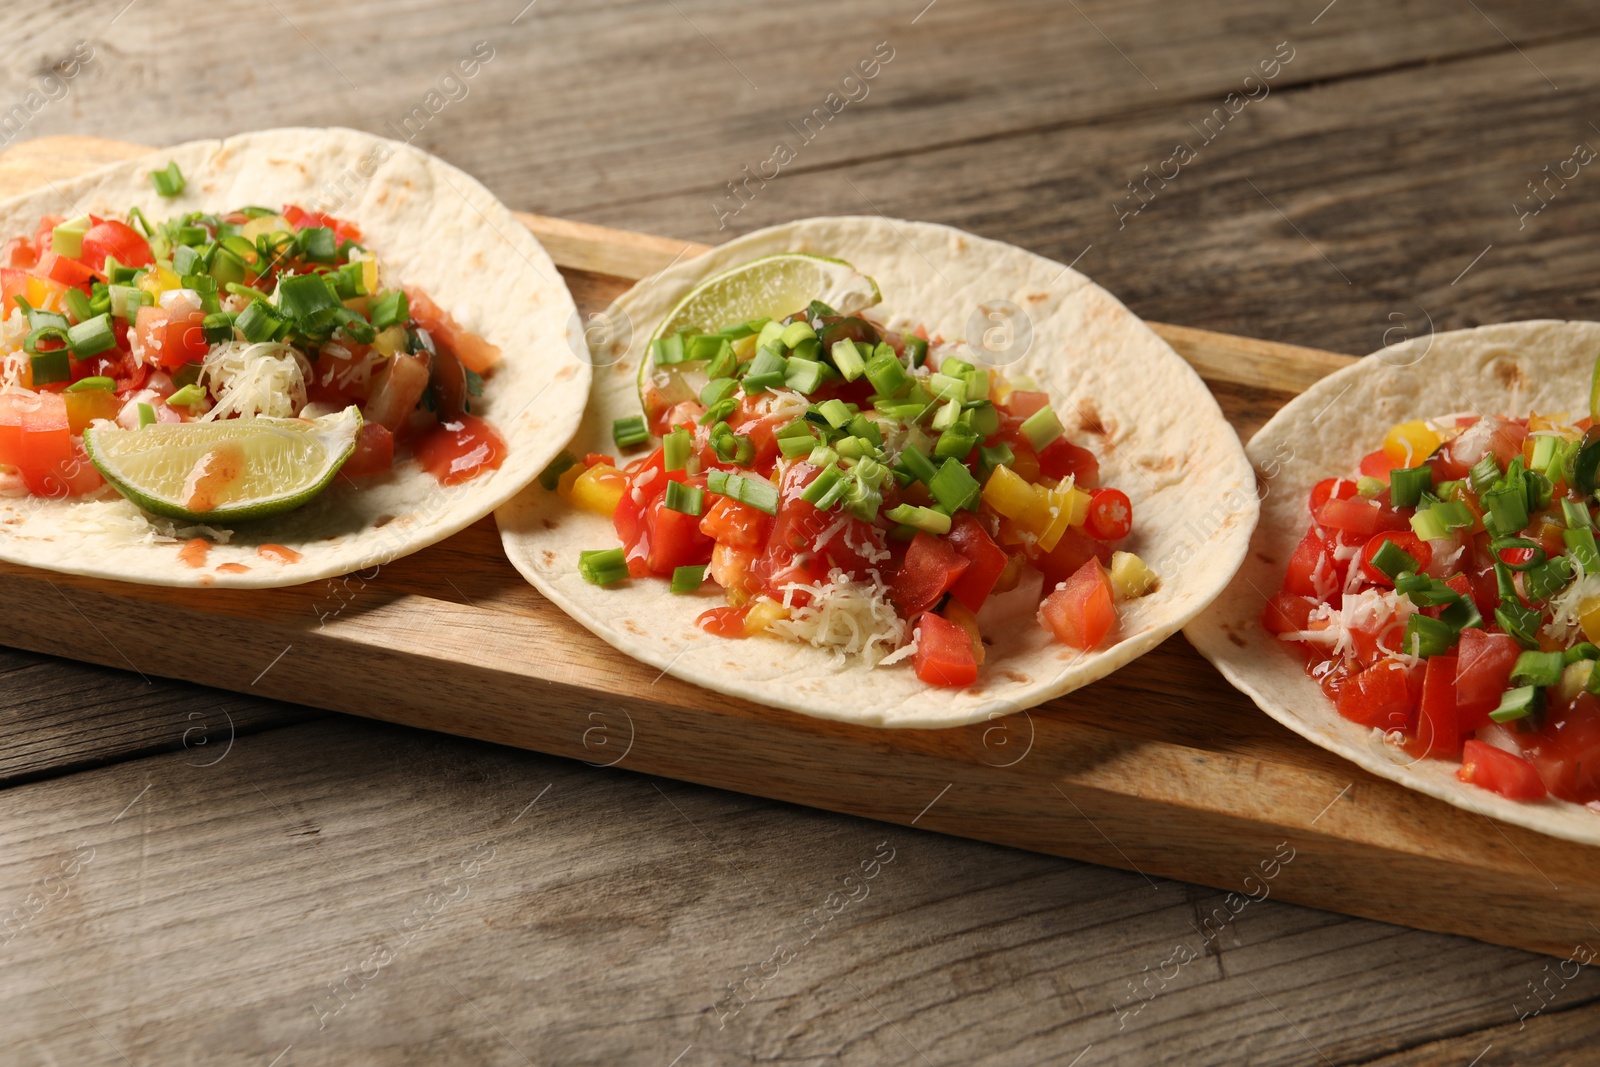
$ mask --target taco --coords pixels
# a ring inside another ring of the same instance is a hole
[[[1167,637],[1205,605],[1238,566],[1257,512],[1251,475],[1237,438],[1193,369],[1111,295],[1060,263],[946,227],[876,218],[820,218],[753,233],[637,285],[609,313],[617,339],[596,349],[596,382],[584,422],[564,459],[497,515],[508,556],[524,575],[562,608],[618,649],[704,687],[819,717],[885,727],[956,726],[1019,710],[1102,677]]]
[[[349,130],[284,129],[186,144],[0,203],[0,559],[52,570],[161,585],[255,587],[291,585],[379,564],[442,539],[491,512],[542,470],[577,425],[590,377],[572,300],[543,248],[481,185],[458,170],[410,147]]]
[[[1248,450],[1266,485],[1262,517],[1248,560],[1229,589],[1187,631],[1192,643],[1265,711],[1303,736],[1371,771],[1458,806],[1576,841],[1600,843],[1600,578],[1594,526],[1600,435],[1593,422],[1600,323],[1532,321],[1451,332],[1382,351],[1330,376],[1284,407],[1251,441]]]

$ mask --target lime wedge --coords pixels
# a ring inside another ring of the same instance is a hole
[[[813,299],[849,314],[878,304],[882,298],[876,282],[844,260],[791,251],[758,258],[732,268],[701,283],[678,303],[652,335],[652,340],[687,329],[710,331],[761,318],[780,319],[806,308]],[[698,393],[698,385],[676,380],[683,376],[683,367],[667,368],[674,381],[659,383],[670,397],[685,398]],[[643,386],[653,366],[648,349],[639,369],[638,381],[643,404]]]
[[[119,492],[144,510],[176,519],[203,523],[238,522],[281,514],[306,504],[326,487],[354,449],[362,427],[360,412],[354,407],[314,420],[257,417],[202,423],[156,423],[134,430],[91,425],[84,433],[85,450],[94,466]]]

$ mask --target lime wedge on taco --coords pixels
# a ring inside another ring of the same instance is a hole
[[[354,407],[315,420],[259,418],[197,423],[152,424],[133,431],[101,425],[88,427],[84,435],[85,450],[97,470],[124,496],[151,513],[192,522],[233,522],[270,517],[301,507],[325,489],[354,449],[362,427],[360,412]]]

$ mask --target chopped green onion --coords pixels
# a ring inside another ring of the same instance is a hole
[[[842,493],[843,487],[838,484],[844,476],[842,471],[836,466],[827,466],[820,470],[815,478],[802,490],[801,499],[810,504],[825,509]],[[821,503],[827,497],[829,504]],[[839,494],[833,491],[839,488]]]
[[[71,320],[80,323],[89,318],[91,314],[88,295],[76,287],[68,287],[61,296]]]
[[[64,392],[80,392],[100,390],[111,391],[115,389],[115,382],[113,378],[104,376],[93,376],[80,379],[67,387]]]
[[[1468,479],[1474,492],[1481,494],[1487,491],[1502,475],[1494,454],[1491,452],[1486,454],[1468,470]]]
[[[839,312],[820,300],[814,299],[809,302],[807,313],[807,319],[814,320],[829,317],[837,317]]]
[[[1456,635],[1447,622],[1418,613],[1408,617],[1401,647],[1406,653],[1424,658],[1445,653],[1453,646]]]
[[[885,512],[884,516],[891,521],[911,526],[921,531],[936,535],[943,535],[948,533],[951,527],[950,516],[930,508],[901,504]]]
[[[802,341],[791,350],[791,357],[805,359],[815,362],[821,362],[821,343],[819,339],[813,337]]]
[[[957,424],[961,413],[961,405],[953,400],[945,403],[938,409],[930,423],[932,429],[941,431],[946,430]]]
[[[982,439],[986,439],[998,431],[1000,424],[1000,414],[991,402],[985,400],[976,403],[962,412],[961,420],[972,428]]]
[[[1494,722],[1505,723],[1525,719],[1536,713],[1542,705],[1542,691],[1538,686],[1528,685],[1504,691],[1499,706],[1489,714]]]
[[[806,461],[811,465],[820,469],[837,463],[840,457],[838,452],[824,444],[817,444],[809,453]]]
[[[981,487],[964,465],[957,458],[947,458],[934,476],[928,483],[929,491],[944,510],[950,512],[967,507],[975,502]]]
[[[783,356],[768,348],[758,349],[756,357],[745,367],[743,385],[747,394],[761,391],[782,384],[785,379],[787,361]]]
[[[1369,499],[1374,498],[1380,494],[1388,487],[1388,483],[1382,479],[1368,476],[1363,476],[1357,480],[1357,491],[1359,496]]]
[[[923,366],[926,360],[928,349],[928,341],[920,337],[910,334],[904,336],[904,351],[910,366],[916,368]]]
[[[917,480],[927,485],[931,485],[937,473],[938,469],[921,449],[914,446],[909,446],[900,453],[901,465]]]
[[[731,344],[719,334],[688,334],[683,338],[684,362],[706,362],[716,357],[722,345],[727,345],[731,350]]]
[[[832,345],[830,353],[834,364],[846,381],[855,381],[865,373],[866,367],[865,361],[851,340],[847,338],[836,342]]]
[[[234,323],[236,317],[234,313],[219,311],[205,316],[202,322],[202,329],[204,337],[208,344],[214,345],[230,341],[234,338]]]
[[[796,321],[784,327],[779,339],[782,345],[787,348],[792,349],[805,340],[815,338],[816,334],[807,321]]]
[[[1568,665],[1581,659],[1600,660],[1600,647],[1590,642],[1581,642],[1563,653],[1563,664]]]
[[[719,335],[731,341],[735,341],[758,334],[771,320],[767,319],[755,319],[719,330]]]
[[[693,566],[680,566],[675,568],[672,574],[669,587],[669,591],[675,594],[684,594],[696,592],[701,586],[707,569],[706,565],[697,565]]]
[[[966,384],[964,380],[941,373],[934,373],[926,379],[925,386],[933,396],[941,400],[954,402],[959,405],[966,401]]]
[[[1567,556],[1555,556],[1524,574],[1524,589],[1530,601],[1540,602],[1548,600],[1563,589],[1571,582],[1574,573],[1573,564]]]
[[[719,349],[717,354],[709,363],[706,369],[708,379],[731,378],[735,373],[738,366],[738,357],[731,344],[725,348]]]
[[[959,424],[942,433],[934,446],[934,457],[939,458],[964,459],[981,440],[978,434]]]
[[[103,314],[78,323],[67,330],[67,342],[75,357],[82,359],[88,358],[115,346],[115,338],[109,314]]]
[[[1439,500],[1447,502],[1453,501],[1457,498],[1464,483],[1460,480],[1446,480],[1438,483],[1435,487],[1434,492]]]
[[[855,412],[842,400],[833,398],[815,406],[815,410],[819,412],[833,429],[843,429],[854,416]]]
[[[1403,571],[1417,572],[1419,562],[1392,539],[1386,539],[1370,560],[1370,565],[1393,580]]]
[[[881,448],[883,444],[883,437],[875,421],[869,418],[863,413],[858,413],[852,417],[846,428],[850,434],[868,441],[876,448]]]
[[[807,396],[818,389],[825,380],[828,369],[825,364],[796,356],[790,358],[784,368],[784,386]]]
[[[134,286],[116,284],[109,286],[110,306],[111,313],[117,317],[131,323],[136,319],[139,308],[153,302],[151,294]]]
[[[1469,628],[1482,628],[1483,619],[1472,597],[1465,596],[1443,608],[1440,614],[1440,619],[1448,624],[1457,633]]]
[[[678,471],[686,469],[688,460],[692,452],[693,434],[680,426],[663,437],[663,454],[665,471]]]
[[[207,392],[197,384],[191,383],[175,391],[165,402],[170,406],[180,406],[191,407],[207,399]]]
[[[298,235],[304,254],[304,258],[312,262],[325,263],[337,262],[338,255],[338,242],[332,229],[325,227],[308,227],[299,231]]]
[[[1568,529],[1563,531],[1563,538],[1569,554],[1577,563],[1586,575],[1600,573],[1600,547],[1597,547],[1594,530],[1590,528]]]
[[[908,386],[908,377],[899,359],[887,345],[880,345],[875,355],[866,366],[865,373],[878,395],[886,397],[894,397],[900,395]]]
[[[1520,485],[1506,484],[1497,486],[1482,494],[1481,501],[1484,507],[1485,526],[1491,533],[1506,536],[1513,535],[1527,526],[1529,520],[1525,490]]]
[[[1410,519],[1411,528],[1418,538],[1425,541],[1437,540],[1447,537],[1449,533],[1439,506],[1418,510]]]
[[[714,469],[708,472],[708,490],[714,493],[727,496],[756,508],[770,515],[776,515],[778,499],[777,487],[761,478],[734,475],[721,470]]]
[[[576,465],[578,461],[570,452],[564,450],[554,457],[538,477],[541,487],[548,491],[555,491],[558,487],[561,476],[569,469]]]
[[[614,420],[612,429],[613,439],[617,446],[622,449],[631,448],[649,442],[650,434],[641,415]]]
[[[701,390],[699,396],[700,403],[709,408],[731,397],[738,388],[738,382],[731,378],[712,378]]]
[[[702,425],[712,425],[726,419],[737,410],[739,403],[738,397],[726,396],[721,400],[709,406],[707,410],[697,421]]]
[[[753,461],[755,447],[748,436],[735,434],[724,421],[718,424],[710,436],[710,442],[716,454],[721,461],[734,463],[741,466],[747,466]]]
[[[30,360],[32,382],[35,387],[71,380],[71,371],[69,361],[69,354],[66,348],[52,351],[32,354]]]
[[[1050,405],[1046,404],[1023,422],[1020,430],[1038,452],[1065,434],[1064,428]]]
[[[1015,459],[1014,451],[1009,444],[1002,442],[996,446],[980,446],[980,460],[985,480],[999,466],[1012,464]]]
[[[1560,438],[1554,435],[1545,433],[1529,435],[1534,444],[1533,452],[1529,461],[1529,468],[1543,472],[1547,470],[1559,457],[1559,450],[1558,446],[1561,442]]]
[[[1572,459],[1572,472],[1571,483],[1587,503],[1593,497],[1597,483],[1597,475],[1600,475],[1600,434],[1592,426],[1584,435]],[[1600,375],[1600,366],[1595,372]]]
[[[1591,529],[1593,524],[1591,513],[1588,506],[1585,502],[1565,498],[1561,501],[1564,523],[1567,528],[1572,530]]]
[[[1530,571],[1544,563],[1548,555],[1538,542],[1524,537],[1497,538],[1491,542],[1491,548],[1495,561],[1509,570],[1520,572]],[[1504,560],[1499,553],[1508,550],[1525,550],[1533,553],[1528,560],[1514,564]]]
[[[178,196],[183,192],[186,186],[186,181],[175,161],[169,161],[167,167],[160,170],[153,171],[150,176],[153,185],[158,194],[163,197],[169,198]]]
[[[585,550],[580,552],[579,567],[580,575],[587,581],[596,585],[608,585],[627,578],[629,574],[624,551],[621,547],[605,550]]]
[[[1543,686],[1553,685],[1559,681],[1564,665],[1562,652],[1524,651],[1520,655],[1513,667],[1510,677],[1513,685],[1520,686],[1530,685]]]
[[[140,402],[137,406],[139,425],[140,429],[158,422],[153,406],[147,403]]]
[[[1393,507],[1416,507],[1421,498],[1421,494],[1432,486],[1432,468],[1425,464],[1417,467],[1392,470],[1390,475],[1391,503]]]
[[[786,328],[784,324],[770,319],[761,329],[757,338],[757,349],[766,348],[776,348],[782,344],[781,339]]]
[[[236,318],[235,325],[246,341],[254,343],[272,340],[286,323],[266,301],[252,301]]]
[[[1526,649],[1538,649],[1538,631],[1543,622],[1542,613],[1529,608],[1514,599],[1503,599],[1495,614],[1496,621],[1504,631],[1515,638]]]
[[[685,350],[683,338],[678,333],[667,337],[657,338],[651,342],[651,354],[653,362],[658,366],[667,366],[682,363],[685,359]]]
[[[402,290],[383,291],[371,299],[368,306],[370,322],[376,330],[380,330],[408,322],[410,318],[407,294]]]
[[[674,480],[667,483],[664,504],[667,509],[696,517],[702,515],[704,494],[701,489]]]
[[[1395,590],[1405,595],[1418,607],[1441,606],[1457,602],[1460,598],[1460,594],[1439,579],[1409,572],[1403,572],[1395,578]]]
[[[1525,493],[1525,504],[1527,511],[1531,514],[1541,510],[1550,504],[1553,493],[1553,486],[1549,478],[1537,470],[1529,470],[1523,474],[1523,486]]]

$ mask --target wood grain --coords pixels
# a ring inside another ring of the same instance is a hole
[[[1509,1000],[1543,965],[1519,953],[1276,904],[1251,903],[1207,941],[1196,929],[1225,904],[1223,894],[982,844],[960,847],[935,833],[852,820],[448,738],[340,718],[241,739],[223,763],[197,769],[176,753],[0,793],[0,908],[38,908],[0,934],[7,963],[0,996],[13,1062],[98,1065],[203,1062],[412,1065],[447,1063],[542,1064],[796,1063],[822,1065],[1064,1064],[1094,1046],[1082,1063],[1158,1063],[1180,1048],[1183,1063],[1323,1064],[1443,1040],[1484,1019],[1516,1025]],[[1496,1045],[1525,1052],[1574,1047],[1567,1016],[1552,1013]],[[1562,1008],[1600,992],[1591,974],[1564,991]],[[1240,879],[1271,852],[1233,857]],[[1183,944],[1194,958],[1158,977]],[[58,876],[75,855],[88,857],[71,877]],[[743,1007],[727,996],[731,983],[744,983]],[[1139,1009],[1130,985],[1147,982]]]

